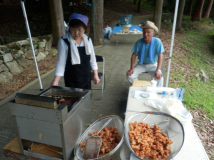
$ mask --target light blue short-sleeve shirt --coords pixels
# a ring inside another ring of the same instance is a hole
[[[155,54],[154,53],[155,57],[154,57],[153,61],[150,61],[147,59],[148,57],[150,44],[145,44],[145,52],[143,62],[143,64],[152,64],[157,62],[158,56],[159,54],[164,52],[164,48],[162,43],[160,39],[155,37],[154,38],[154,42],[155,50],[154,48]],[[139,55],[141,52],[142,43],[142,39],[139,39],[135,44],[132,50],[132,52],[133,52],[138,55],[138,59],[139,59]]]
[[[103,31],[104,33],[105,34],[110,32],[111,33],[112,32],[112,28],[110,27],[106,28],[105,27]]]

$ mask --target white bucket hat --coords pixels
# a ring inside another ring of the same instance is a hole
[[[154,29],[156,33],[158,33],[158,29],[153,22],[149,21],[145,21],[147,22],[140,22],[139,26],[143,29],[145,28]]]

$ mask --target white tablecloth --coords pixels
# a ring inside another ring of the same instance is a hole
[[[208,156],[201,142],[193,125],[189,125],[186,129],[185,127],[185,139],[184,144],[180,152],[179,153],[173,160],[209,160]],[[152,108],[145,105],[144,104],[145,100],[140,100],[133,98],[133,91],[138,90],[144,90],[143,87],[139,87],[132,86],[129,90],[127,105],[125,119],[125,123],[129,117],[139,112],[152,111]],[[128,159],[130,158],[126,156],[130,154],[126,154],[125,158],[124,160]],[[125,149],[127,149],[126,147],[125,145]]]

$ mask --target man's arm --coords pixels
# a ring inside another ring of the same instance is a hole
[[[160,53],[158,56],[157,66],[156,73],[155,71],[154,75],[156,79],[160,79],[162,77],[162,73],[157,70],[161,70],[162,62],[163,57],[163,53]]]
[[[137,55],[138,54],[132,53],[131,62],[130,70],[127,71],[127,76],[131,76],[134,72],[134,68],[135,62]]]

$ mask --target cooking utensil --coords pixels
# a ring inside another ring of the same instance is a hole
[[[91,159],[98,158],[99,153],[102,142],[102,140],[98,135],[101,130],[102,131],[105,126],[109,124],[108,123],[114,118],[112,116],[100,129],[96,134],[97,134],[97,136],[92,136],[87,139],[85,147],[83,154],[83,158],[86,159]]]

